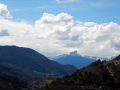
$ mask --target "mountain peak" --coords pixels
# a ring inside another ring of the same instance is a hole
[[[117,57],[112,60],[120,60],[120,55],[117,56]]]
[[[76,50],[72,52],[71,51],[69,55],[72,56],[78,56],[78,54],[77,50]]]

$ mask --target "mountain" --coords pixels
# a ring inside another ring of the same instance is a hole
[[[77,50],[74,51],[69,53],[71,54],[68,55],[73,56],[79,56],[79,53],[78,55]]]
[[[81,68],[86,66],[95,61],[94,59],[89,58],[81,56],[76,52],[78,51],[73,51],[72,53],[71,51],[69,55],[63,55],[65,56],[60,55],[63,57],[55,58],[54,60],[62,64],[67,65],[65,64],[70,64],[78,68]]]
[[[120,90],[120,55],[118,56],[112,60],[108,61],[101,61],[100,59],[92,63],[86,67],[82,68],[83,69],[78,70],[72,74],[71,75],[67,75],[61,78],[59,78],[54,81],[49,85],[47,85],[40,90],[86,90],[84,89],[89,90],[93,90],[91,89],[96,90]]]
[[[116,55],[109,58],[107,57],[103,57],[93,56],[86,55],[82,56],[84,57],[96,60],[98,59],[105,60],[109,61],[110,60],[114,59],[116,56]]]
[[[30,78],[33,77],[37,77],[35,76],[42,77],[44,74],[44,76],[53,75],[58,76],[63,75],[70,74],[76,70],[77,70],[77,68],[71,65],[62,65],[54,61],[52,61],[47,58],[43,55],[39,53],[32,49],[28,48],[13,46],[0,46],[0,70],[4,73],[11,74],[16,76],[20,78],[21,77],[25,78],[26,77]]]
[[[56,56],[52,58],[51,59],[51,60],[55,60],[61,58],[65,56],[67,56],[67,54],[64,54]]]
[[[85,55],[82,57],[93,59],[95,60],[100,59],[96,56],[93,56]],[[106,59],[105,58],[105,60],[106,60]]]

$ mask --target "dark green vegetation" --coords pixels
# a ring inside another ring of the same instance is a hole
[[[16,76],[16,77],[20,78],[25,81],[29,81],[33,79],[44,78],[47,76],[51,76],[51,75],[55,76],[59,76],[63,75],[70,74],[77,70],[77,68],[71,65],[62,65],[54,61],[52,61],[47,58],[43,55],[31,49],[27,48],[20,47],[14,46],[0,46],[0,70],[4,73],[10,75]]]
[[[27,88],[27,83],[24,82],[13,76],[2,74],[4,73],[0,73],[0,90],[26,90]]]
[[[45,84],[47,85],[41,89],[44,90],[75,90],[88,89],[86,90],[90,89],[105,90],[120,90],[120,55],[114,59],[110,61],[103,61],[97,60],[99,61],[94,62],[88,66],[76,71],[76,72],[72,73],[74,74],[64,76],[63,78],[59,78],[54,81],[49,85]]]
[[[92,63],[86,67],[83,68],[79,70],[77,70],[74,66],[70,65],[62,65],[54,61],[49,60],[49,59],[35,51],[31,49],[27,48],[12,46],[0,46],[0,90],[42,90],[71,90],[90,89],[107,89],[114,90],[112,89],[120,90],[120,55],[114,59],[110,61],[102,61],[98,60],[98,61]],[[32,83],[28,85],[24,82],[30,82]],[[56,76],[60,78],[58,78],[56,80]],[[62,76],[65,75],[64,77],[59,77]],[[75,72],[72,74],[70,73]],[[42,79],[45,78],[47,79]]]

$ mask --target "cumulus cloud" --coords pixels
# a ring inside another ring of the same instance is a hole
[[[120,25],[117,25],[119,24],[113,22],[107,23],[99,24],[92,22],[86,22],[74,21],[73,16],[69,15],[70,14],[63,13],[56,15],[44,13],[40,20],[36,21],[34,34],[36,32],[39,32],[39,35],[38,33],[35,35],[41,37],[45,38],[49,38],[50,42],[50,45],[54,47],[58,47],[57,50],[61,49],[62,50],[67,52],[68,51],[76,49],[82,54],[96,55],[101,56],[109,56],[113,54],[119,53],[119,35],[118,35],[120,32]],[[105,54],[103,53],[106,52]],[[93,49],[94,47],[94,51]],[[41,32],[43,33],[40,33]]]
[[[46,55],[49,56],[65,53],[69,53],[69,52],[74,50],[78,50],[79,54],[83,55],[87,54],[87,55],[106,56],[111,56],[120,53],[120,34],[119,36],[120,30],[120,25],[116,23],[113,22],[100,24],[93,22],[88,22],[74,21],[74,17],[72,15],[65,13],[61,13],[57,15],[50,14],[46,13],[44,13],[42,17],[38,20],[37,20],[33,26],[25,22],[16,22],[4,19],[0,19],[0,29],[0,35],[7,36],[8,34],[8,37],[0,37],[0,44],[3,45],[16,45],[28,47],[32,48],[40,52],[41,53]]]
[[[12,17],[9,12],[6,5],[5,5],[1,3],[0,4],[0,18],[12,18]]]
[[[19,37],[30,35],[28,34],[31,33],[33,29],[33,26],[28,24],[25,22],[16,22],[9,20],[4,19],[0,19],[0,30],[7,30],[8,31],[10,36]]]
[[[67,38],[66,39],[70,37],[65,33],[68,33],[71,28],[72,27],[74,23],[73,24],[73,19],[71,18],[74,18],[70,15],[65,13],[57,14],[59,15],[55,16],[52,14],[44,13],[40,20],[36,21],[35,25],[35,29],[34,33],[39,34],[39,36],[44,37],[48,37],[52,35],[52,37],[59,39],[63,39]],[[64,33],[64,37],[60,35],[63,35]],[[39,33],[36,33],[37,32]],[[41,32],[43,33],[40,33]]]

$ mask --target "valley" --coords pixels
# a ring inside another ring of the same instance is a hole
[[[62,61],[66,60],[70,61],[73,59],[74,62],[76,62],[75,60],[82,62],[77,64],[82,68],[78,69],[74,66],[69,64],[65,64],[63,65],[58,63],[58,62],[50,60],[43,55],[29,48],[20,47],[16,46],[0,46],[0,81],[2,90],[49,90],[66,90],[66,89],[70,90],[89,89],[98,89],[96,90],[103,89],[120,89],[119,85],[120,83],[120,55],[119,55],[113,59],[108,61],[104,60],[103,61],[99,59],[98,60],[94,60],[91,62],[90,62],[85,66],[81,66],[83,64],[87,61],[91,60],[90,58],[89,60],[81,56],[76,55],[72,53],[72,55],[63,56],[64,60]]]

